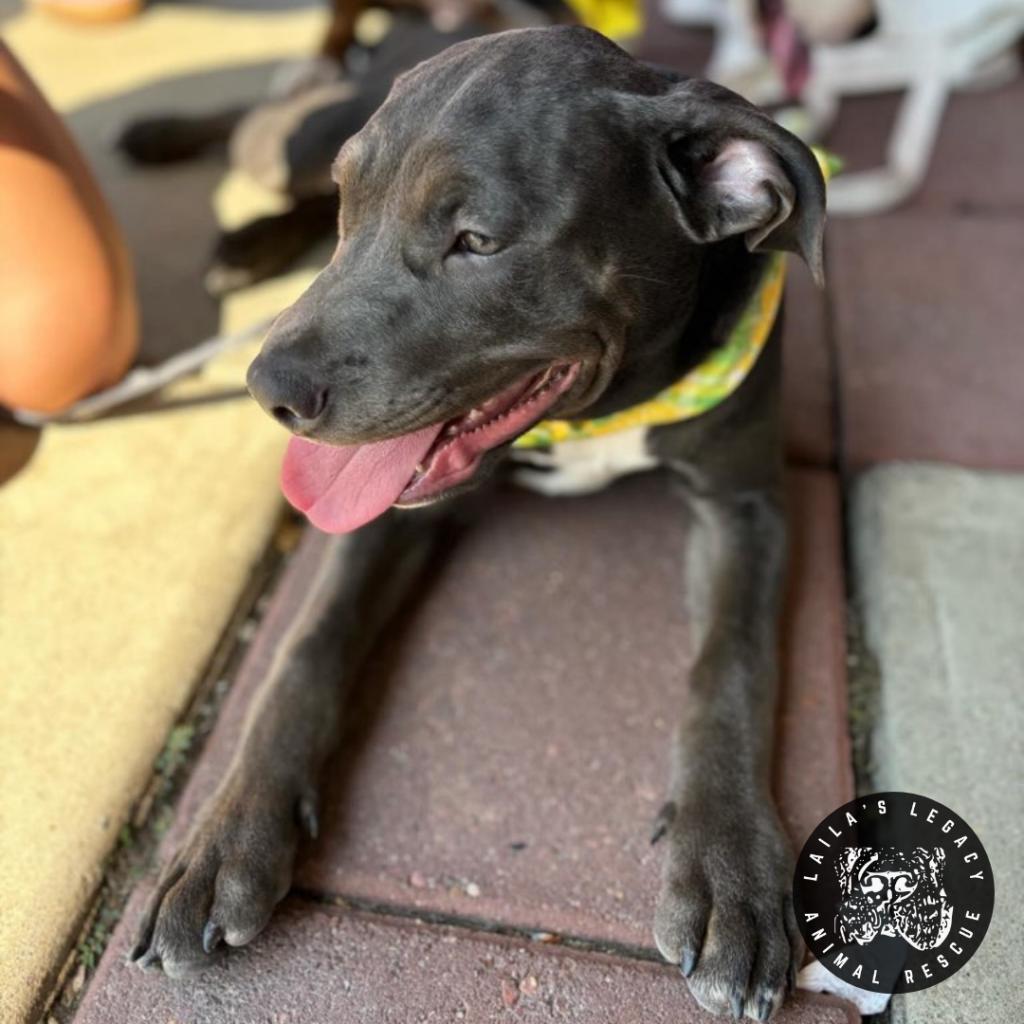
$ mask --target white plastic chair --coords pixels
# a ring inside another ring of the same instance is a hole
[[[878,27],[870,36],[839,45],[812,48],[812,72],[802,98],[818,135],[833,121],[841,96],[903,90],[904,96],[887,146],[887,161],[884,167],[837,177],[829,186],[829,211],[834,214],[859,215],[886,210],[905,200],[921,183],[928,167],[948,97],[953,89],[1003,81],[1019,73],[1019,65],[1012,48],[1024,30],[1024,0],[876,0]]]
[[[1021,70],[1013,46],[1024,31],[1024,0],[875,0],[877,27],[869,36],[836,45],[815,45],[811,51],[811,75],[803,93],[804,117],[784,120],[805,126],[799,132],[814,140],[823,136],[834,119],[842,96],[901,90],[905,93],[887,147],[886,164],[881,168],[838,176],[829,186],[829,211],[838,215],[860,215],[887,210],[909,197],[925,177],[949,94],[955,89],[999,84],[1016,76]],[[711,25],[716,31],[715,53],[706,74],[731,86],[746,78],[755,87],[741,90],[752,102],[773,103],[771,79],[755,51],[760,45],[754,20],[754,0],[663,0],[665,16],[678,23]]]
[[[753,102],[762,105],[772,105],[783,101],[785,97],[783,82],[772,61],[764,49],[757,14],[757,0],[663,0],[662,9],[667,19],[679,25],[709,27],[714,30],[714,48],[704,75],[737,91]]]

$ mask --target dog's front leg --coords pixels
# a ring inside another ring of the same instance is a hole
[[[316,836],[318,777],[339,733],[339,714],[345,694],[366,653],[425,564],[443,519],[430,509],[415,513],[390,513],[356,533],[334,538],[251,708],[239,748],[222,783],[201,812],[185,842],[164,871],[144,915],[133,957],[143,966],[160,966],[173,977],[204,968],[222,939],[231,946],[247,944],[267,923],[275,905],[288,891],[300,831]]]
[[[785,524],[778,484],[744,490],[715,482],[704,488],[699,481],[693,504],[697,519],[688,562],[688,591],[698,644],[689,693],[675,738],[671,790],[657,827],[668,847],[655,925],[656,940],[664,957],[680,965],[695,998],[709,1012],[767,1020],[784,999],[799,951],[790,898],[792,856],[771,799],[770,777],[777,669],[777,631],[785,555]]]

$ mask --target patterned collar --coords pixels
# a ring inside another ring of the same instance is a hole
[[[650,399],[622,411],[587,420],[544,420],[516,439],[512,446],[525,449],[551,446],[565,441],[597,437],[636,427],[664,425],[694,418],[714,407],[736,391],[755,364],[771,332],[781,303],[786,263],[783,254],[772,254],[758,286],[725,343],[713,350],[708,357],[678,380]]]

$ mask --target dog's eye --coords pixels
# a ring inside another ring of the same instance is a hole
[[[500,243],[496,240],[480,233],[472,231],[463,231],[457,237],[452,251],[456,252],[484,256],[492,255],[500,250]]]

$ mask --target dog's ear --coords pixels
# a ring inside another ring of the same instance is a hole
[[[750,251],[785,250],[801,255],[820,287],[823,282],[823,236],[825,216],[825,183],[817,161],[807,146],[767,115],[727,89],[702,81],[683,81],[659,96],[633,98],[643,111],[646,130],[657,148],[654,155],[659,173],[674,196],[682,228],[697,242],[712,242],[742,234]]]

